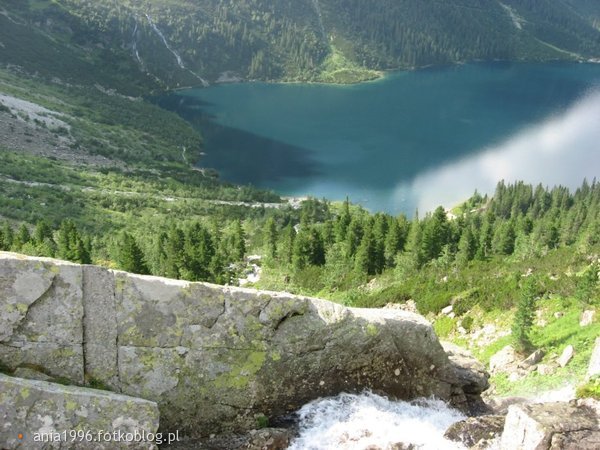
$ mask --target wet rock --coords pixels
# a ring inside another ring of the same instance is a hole
[[[0,374],[0,425],[0,444],[8,450],[17,448],[32,449],[38,448],[107,450],[118,449],[156,449],[155,445],[150,442],[120,442],[99,436],[99,432],[120,433],[156,434],[159,422],[158,406],[153,402],[103,391],[71,386],[66,386],[42,381],[21,379]],[[69,430],[84,430],[83,440],[72,440]],[[50,445],[44,446],[38,441],[45,436],[39,433],[46,433],[47,438],[54,440]],[[67,433],[63,438],[55,434],[63,431]]]
[[[574,355],[574,348],[572,345],[568,345],[564,350],[560,357],[558,358],[557,363],[561,366],[559,367],[564,367],[570,362]]]
[[[571,449],[584,450],[599,449],[600,437],[599,418],[596,407],[590,406],[590,402],[585,403],[572,401],[568,403],[559,402],[535,404],[513,405],[509,409],[501,439],[501,450],[559,450]]]
[[[501,415],[483,415],[485,416],[472,417],[454,424],[447,430],[444,436],[448,439],[453,441],[462,443],[465,447],[472,447],[478,444],[482,445],[500,436],[504,428],[505,420],[505,416]]]

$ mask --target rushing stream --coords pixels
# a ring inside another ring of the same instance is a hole
[[[327,449],[354,450],[362,450],[371,446],[382,449],[393,448],[393,444],[413,444],[415,449],[424,450],[456,450],[464,447],[443,437],[445,431],[452,424],[465,418],[463,414],[450,408],[443,401],[426,399],[410,402],[392,401],[369,392],[358,395],[343,394],[330,398],[317,400],[306,405],[299,411],[300,435],[291,443],[290,450],[323,450]]]

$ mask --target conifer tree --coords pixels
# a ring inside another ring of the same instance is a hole
[[[274,259],[276,257],[277,249],[277,227],[275,221],[272,217],[269,217],[265,223],[263,230],[263,240],[265,247],[266,245],[267,254],[269,257]]]
[[[517,310],[512,327],[512,334],[514,343],[517,350],[523,353],[530,351],[532,347],[530,338],[530,334],[535,314],[537,290],[537,283],[534,276],[529,276],[522,282],[520,297],[517,306]]]
[[[128,272],[140,274],[147,274],[148,272],[147,266],[145,262],[143,252],[132,235],[125,231],[123,231],[119,236],[117,243],[117,263],[120,269]]]

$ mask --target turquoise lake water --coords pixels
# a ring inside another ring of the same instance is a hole
[[[535,183],[578,186],[585,176],[590,179],[600,173],[600,65],[568,63],[535,64],[521,63],[481,63],[392,74],[379,81],[349,86],[251,83],[225,85],[182,91],[160,101],[162,105],[178,112],[201,129],[205,139],[205,154],[198,165],[217,169],[224,180],[272,189],[283,195],[324,197],[339,201],[347,196],[371,210],[411,214],[416,209],[429,210],[440,204],[451,206],[477,190],[491,193],[497,181],[521,179]]]

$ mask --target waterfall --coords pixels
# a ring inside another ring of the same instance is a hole
[[[320,29],[323,38],[327,43],[328,39],[327,34],[323,23],[322,14],[319,2],[319,0],[312,0],[313,5],[317,15]]]
[[[145,14],[148,21],[150,25],[158,36],[160,37],[163,42],[165,46],[175,57],[180,68],[182,69],[186,69],[182,59],[178,52],[173,49],[169,44],[166,38],[159,28],[156,25],[148,14]]]
[[[175,57],[177,61],[178,66],[182,69],[187,71],[199,80],[202,84],[205,87],[209,86],[209,83],[197,74],[191,70],[186,67],[180,54],[174,49],[173,49],[164,35],[154,22],[149,14],[145,13],[148,22],[154,31],[160,38],[165,46]]]
[[[139,64],[143,66],[143,63],[139,54],[137,46],[137,37],[138,25],[137,18],[134,18],[135,24],[134,30],[132,34],[132,49],[135,57]]]
[[[447,440],[443,436],[447,428],[455,422],[465,419],[463,414],[450,408],[441,400],[423,399],[411,402],[393,401],[369,392],[358,395],[343,394],[330,398],[316,400],[302,407],[298,413],[299,425],[299,435],[291,444],[288,450],[323,450],[327,449],[356,450],[368,448],[392,448],[395,444],[402,443],[423,450],[465,450],[461,444]]]

